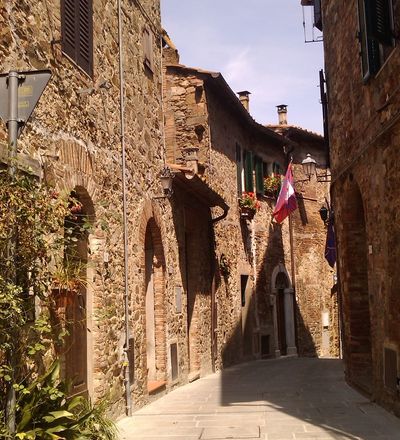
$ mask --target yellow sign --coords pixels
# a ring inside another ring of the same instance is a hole
[[[23,97],[32,96],[33,94],[33,86],[31,85],[23,85],[19,87],[18,92],[18,96]]]
[[[19,109],[24,108],[29,108],[29,101],[19,101],[18,103],[18,107]]]

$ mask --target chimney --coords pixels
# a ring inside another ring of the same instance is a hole
[[[286,104],[282,104],[277,106],[278,115],[279,121],[279,125],[287,125],[287,106]]]
[[[252,94],[248,91],[240,91],[242,92],[237,92],[240,101],[246,110],[249,111],[249,95]]]

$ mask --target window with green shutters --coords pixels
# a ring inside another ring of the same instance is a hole
[[[93,21],[92,0],[61,0],[61,23],[62,45],[62,51],[67,55],[80,67],[91,76],[93,75]]]
[[[262,159],[256,156],[254,159],[255,172],[256,192],[257,194],[264,195],[264,166]]]
[[[245,191],[248,192],[253,192],[254,190],[253,169],[254,169],[253,164],[253,153],[249,151],[245,151],[244,156],[244,167],[245,177],[244,175]]]
[[[358,0],[359,18],[359,24],[360,30],[359,35],[359,39],[361,47],[361,55],[363,75],[365,79],[377,73],[394,46],[393,29],[392,0]]]
[[[242,195],[243,190],[242,179],[243,165],[242,154],[242,150],[239,144],[236,144],[236,160],[237,180],[237,188],[238,196],[241,197]]]

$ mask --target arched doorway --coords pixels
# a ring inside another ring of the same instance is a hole
[[[295,309],[294,302],[294,291],[291,284],[289,276],[283,264],[279,264],[274,270],[272,276],[272,292],[274,296],[273,307],[275,346],[275,356],[297,354],[297,350],[295,340],[295,317],[294,313]]]
[[[342,234],[339,234],[339,251],[342,258],[341,265],[343,269],[341,282],[344,310],[346,351],[347,359],[347,374],[351,382],[367,393],[372,393],[372,361],[371,326],[369,296],[367,250],[367,238],[363,203],[360,190],[356,182],[350,179],[341,195],[344,201],[345,210],[339,213],[342,223]]]
[[[148,222],[145,235],[145,316],[146,328],[145,326],[147,380],[149,393],[150,392],[165,384],[167,359],[166,350],[166,327],[165,304],[165,262],[160,230],[153,217]]]
[[[70,214],[64,219],[64,236],[65,242],[63,260],[63,269],[66,276],[66,281],[70,287],[65,308],[65,328],[67,333],[64,343],[64,370],[65,378],[71,381],[71,395],[88,393],[88,288],[88,272],[90,263],[89,254],[89,236],[90,226],[94,221],[94,207],[91,199],[84,187],[77,187],[70,193]]]

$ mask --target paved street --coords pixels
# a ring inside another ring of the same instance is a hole
[[[269,360],[246,363],[209,376],[177,389],[135,413],[132,418],[125,418],[118,423],[121,440],[212,440],[226,439],[303,440],[347,439],[378,440],[400,440],[400,421],[344,384],[341,361],[328,359],[283,358],[275,360]]]

